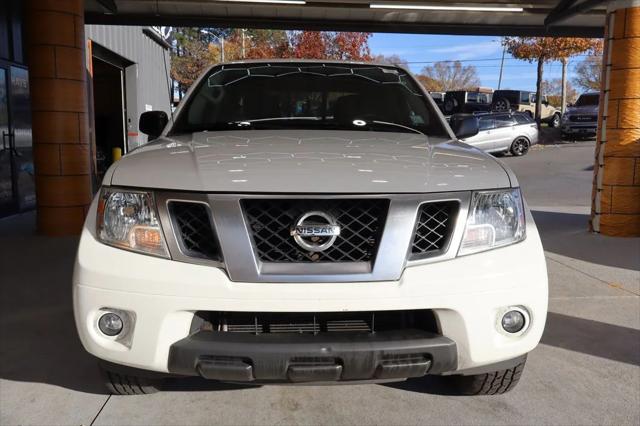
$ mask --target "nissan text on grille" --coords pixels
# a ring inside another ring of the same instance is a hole
[[[433,101],[407,69],[395,66],[348,62],[290,61],[248,61],[219,64],[208,69],[194,84],[171,117],[157,110],[142,113],[139,126],[152,142],[127,154],[108,169],[84,225],[73,276],[74,313],[78,332],[84,348],[98,359],[107,386],[113,393],[132,394],[158,391],[167,377],[199,376],[209,380],[248,383],[293,383],[385,381],[438,375],[459,394],[500,394],[512,389],[522,376],[528,354],[539,343],[545,324],[548,294],[546,266],[538,231],[512,171],[497,159],[462,141],[478,134],[478,116],[458,113],[447,122]]]

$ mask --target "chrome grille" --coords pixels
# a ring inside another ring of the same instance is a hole
[[[412,245],[412,258],[416,258],[439,254],[446,250],[449,241],[455,224],[455,214],[458,208],[458,202],[452,201],[448,202],[435,202],[422,204],[419,209],[416,224],[416,228]]]
[[[369,262],[373,260],[376,253],[389,205],[389,199],[341,199],[337,200],[317,199],[246,199],[241,202],[253,240],[254,246],[260,260],[267,262]],[[341,229],[340,234],[332,246],[321,252],[309,252],[298,246],[290,234],[291,228],[302,215],[310,211],[322,211],[335,217]]]
[[[215,260],[221,260],[221,251],[213,227],[208,208],[205,204],[189,202],[169,202],[169,210],[174,226],[175,234],[181,249],[185,255],[193,257]]]

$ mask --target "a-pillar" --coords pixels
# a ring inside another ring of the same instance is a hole
[[[92,198],[90,150],[87,114],[87,98],[84,38],[84,0],[27,0],[26,5],[26,33],[33,123],[32,127],[36,186],[38,232],[47,235],[71,235],[80,233],[85,215]]]
[[[602,84],[600,99],[600,112],[594,174],[594,185],[591,222],[592,230],[605,235],[615,236],[636,237],[640,236],[640,0],[612,1],[608,9],[604,45]]]

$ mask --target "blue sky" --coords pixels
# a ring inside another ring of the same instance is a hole
[[[419,72],[422,68],[432,64],[423,62],[430,62],[446,60],[462,60],[464,65],[475,65],[483,87],[497,88],[500,66],[500,60],[503,49],[500,43],[500,37],[490,36],[461,36],[437,35],[391,34],[375,33],[368,42],[373,55],[379,54],[388,55],[396,54],[409,62],[410,67],[413,72]],[[507,54],[504,67],[502,88],[507,88],[527,90],[535,90],[536,72],[536,64],[514,59]],[[545,63],[544,79],[561,78],[561,64],[557,62]],[[573,68],[576,63],[582,60],[583,56],[573,58],[569,63],[568,72],[568,79],[573,78]]]

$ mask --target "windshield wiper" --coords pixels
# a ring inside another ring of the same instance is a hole
[[[286,121],[301,120],[305,120],[318,121],[323,119],[321,117],[313,116],[308,117],[276,117],[256,119],[246,120],[241,120],[228,122],[227,124],[231,125],[235,125],[241,127],[245,127],[250,126],[254,123],[266,122],[271,121]]]
[[[426,136],[426,134],[414,128],[400,124],[391,122],[380,121],[376,120],[372,120],[370,123],[388,126],[390,127],[394,127],[401,128],[407,130]]]
[[[354,129],[347,125],[340,125],[331,120],[327,121],[321,117],[315,116],[305,116],[303,117],[272,117],[256,119],[231,121],[224,123],[214,123],[196,130],[190,129],[192,131],[196,131],[238,129],[255,129],[254,125],[258,125],[262,123],[266,125],[270,122],[283,121],[304,121],[317,123],[323,126],[320,128],[326,128],[330,127],[342,130]],[[354,120],[354,126],[362,128],[370,127],[374,125],[396,128],[405,130],[425,136],[427,135],[420,130],[397,123],[375,120],[368,121],[362,120]],[[326,117],[330,119],[334,117]]]

